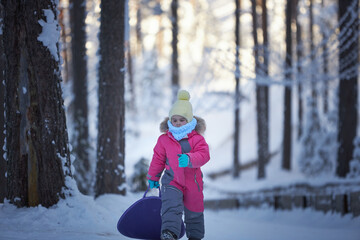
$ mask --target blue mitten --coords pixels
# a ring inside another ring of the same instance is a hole
[[[158,181],[148,180],[148,181],[150,188],[150,189],[155,188],[159,188],[159,182]]]
[[[186,154],[178,154],[179,158],[178,159],[179,163],[179,167],[187,167],[189,164],[189,156]]]

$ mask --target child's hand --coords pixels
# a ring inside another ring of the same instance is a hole
[[[189,164],[189,158],[187,154],[178,154],[179,158],[178,159],[179,163],[179,167],[187,167]]]
[[[159,182],[158,181],[148,180],[148,181],[150,188],[150,189],[155,188],[159,188]]]

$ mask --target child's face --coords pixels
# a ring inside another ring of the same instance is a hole
[[[178,115],[174,115],[173,117],[172,115],[171,122],[174,127],[180,127],[186,124],[187,124],[187,122],[186,118],[183,117]]]

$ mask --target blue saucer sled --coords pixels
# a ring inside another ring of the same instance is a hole
[[[145,197],[149,189],[147,189],[142,198],[130,206],[122,215],[119,220],[117,224],[117,228],[120,233],[125,236],[131,238],[137,239],[156,240],[160,240],[161,228],[161,193],[159,189],[159,196],[153,196]],[[182,221],[181,231],[179,239],[184,236],[185,232],[185,227]]]

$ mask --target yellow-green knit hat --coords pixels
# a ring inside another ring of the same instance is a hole
[[[181,90],[179,92],[178,91],[177,100],[173,105],[169,113],[169,115],[170,121],[172,116],[177,115],[181,116],[185,118],[186,118],[188,123],[192,121],[193,117],[192,105],[191,104],[189,101],[190,97],[190,93],[185,90]]]

